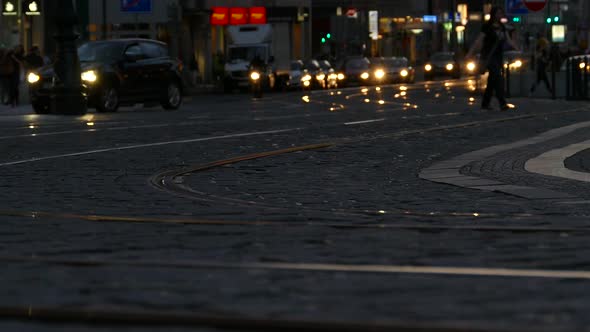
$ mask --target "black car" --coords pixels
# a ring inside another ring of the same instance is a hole
[[[367,58],[360,56],[353,56],[345,59],[339,74],[343,74],[341,81],[339,76],[339,81],[346,85],[354,84],[365,85],[370,83],[370,62]]]
[[[88,107],[95,108],[100,112],[114,112],[121,106],[142,103],[146,104],[159,103],[166,109],[176,109],[181,105],[183,87],[181,77],[182,64],[179,60],[170,58],[166,44],[158,41],[145,39],[120,39],[113,40],[89,42],[82,45],[78,48],[78,54],[82,70],[81,77],[83,90],[88,99]],[[50,109],[51,95],[54,89],[59,88],[60,80],[55,73],[53,65],[48,65],[28,74],[27,78],[29,85],[32,105],[36,113],[48,113]]]
[[[404,57],[384,57],[380,58],[373,58],[370,60],[373,71],[373,81],[378,84],[399,83],[414,83],[415,79],[415,69],[409,65],[408,59]]]
[[[461,78],[461,68],[459,63],[456,59],[455,53],[449,52],[435,52],[431,57],[424,67],[424,75],[426,80],[431,80],[438,76],[450,76],[453,78]]]

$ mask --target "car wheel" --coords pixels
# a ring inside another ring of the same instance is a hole
[[[50,112],[50,106],[47,99],[42,101],[36,101],[31,103],[33,109],[36,114],[49,114]]]
[[[100,94],[98,103],[96,108],[98,112],[117,112],[119,105],[119,91],[114,86],[106,85],[102,90],[101,94]]]
[[[179,108],[182,102],[182,95],[180,87],[178,83],[172,80],[167,86],[166,95],[162,101],[161,104],[164,109],[170,110],[174,110]]]

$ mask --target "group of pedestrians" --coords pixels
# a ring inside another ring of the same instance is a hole
[[[19,85],[24,81],[26,72],[43,66],[46,62],[42,56],[39,48],[36,46],[31,47],[26,55],[22,45],[18,45],[11,49],[0,48],[0,102],[5,105],[16,107],[19,103]]]

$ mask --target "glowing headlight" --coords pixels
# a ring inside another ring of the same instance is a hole
[[[97,76],[95,71],[93,70],[89,70],[81,73],[81,80],[84,81],[91,83],[95,82],[97,80]]]
[[[259,73],[255,71],[254,71],[250,73],[250,78],[255,81],[259,80],[260,78],[260,73]]]
[[[323,81],[325,78],[325,74],[321,73],[321,74],[316,75],[316,79],[319,81]]]
[[[364,80],[368,79],[370,75],[368,74],[370,73],[364,72],[360,75],[361,79],[365,79]]]
[[[522,61],[520,60],[516,60],[512,65],[514,66],[512,67],[519,68],[522,66]]]
[[[579,65],[580,70],[581,69],[584,69],[586,66],[587,65],[583,62],[582,61]]]
[[[311,83],[310,82],[309,80],[305,80],[307,81],[303,81],[303,85],[306,87],[309,87]]]
[[[403,77],[407,77],[409,73],[408,72],[407,70],[403,69],[402,71],[401,69],[400,75]]]
[[[341,73],[340,72],[337,76],[338,81],[339,80],[343,80],[345,79],[345,75]]]
[[[329,80],[336,80],[338,79],[338,75],[334,74],[330,74],[328,77]]]
[[[469,62],[467,65],[467,69],[470,71],[474,71],[476,66],[474,62]]]
[[[446,69],[449,71],[453,70],[454,66],[454,65],[450,63],[446,65]]]
[[[300,79],[304,82],[306,82],[311,81],[312,77],[311,75],[307,74],[305,75]]]
[[[32,72],[28,74],[27,79],[28,83],[32,84],[36,83],[40,80],[40,76]]]
[[[432,70],[432,66],[430,64],[426,64],[424,68],[426,71],[430,71]]]
[[[380,79],[381,79],[385,76],[385,72],[381,69],[378,69],[374,72],[375,78]]]

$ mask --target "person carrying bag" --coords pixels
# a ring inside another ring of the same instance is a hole
[[[503,10],[496,6],[491,8],[489,21],[484,24],[480,33],[472,48],[469,51],[466,58],[472,58],[475,53],[481,49],[482,53],[480,66],[480,70],[488,71],[488,76],[487,85],[482,100],[481,106],[483,110],[491,110],[490,106],[492,95],[495,94],[499,102],[501,111],[506,111],[510,108],[504,96],[504,79],[502,74],[503,62],[503,52],[506,42],[515,49],[518,50],[517,46],[511,38],[504,25],[501,20],[504,16]]]

